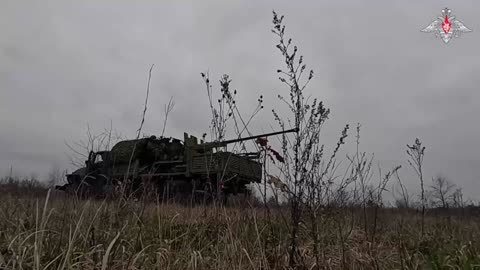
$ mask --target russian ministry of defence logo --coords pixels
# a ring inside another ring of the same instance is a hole
[[[442,11],[442,16],[437,18],[421,31],[429,33],[434,32],[435,36],[440,38],[445,43],[447,43],[453,38],[459,37],[462,33],[471,32],[472,30],[468,28],[460,21],[456,17],[451,14],[453,12],[448,8],[444,8]]]

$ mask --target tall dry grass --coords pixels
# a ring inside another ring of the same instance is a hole
[[[133,202],[122,203],[100,200],[79,200],[48,190],[40,197],[4,193],[0,194],[0,269],[288,269],[289,223],[282,220],[284,208],[270,208],[268,217],[262,208],[244,207],[189,207],[151,202]],[[376,232],[373,240],[364,229],[363,212],[361,208],[332,209],[320,209],[317,215],[320,226],[319,239],[321,258],[317,265],[313,250],[314,242],[305,229],[300,231],[298,249],[301,263],[296,269],[477,269],[480,265],[480,219],[472,214],[448,214],[426,216],[423,237],[420,228],[422,216],[411,210],[389,209],[377,209]],[[374,215],[374,209],[367,209],[367,214]]]

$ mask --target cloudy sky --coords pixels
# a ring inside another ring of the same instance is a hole
[[[323,137],[326,144],[332,145],[345,124],[362,123],[361,148],[375,154],[376,158],[386,169],[395,164],[403,165],[402,172],[413,191],[416,186],[406,162],[406,144],[411,144],[418,136],[426,146],[425,167],[427,179],[441,173],[464,188],[466,194],[473,198],[480,190],[480,128],[478,124],[480,113],[480,56],[478,52],[480,40],[480,1],[381,1],[181,1],[153,0],[135,1],[91,0],[83,1],[41,1],[1,0],[0,9],[0,175],[6,175],[12,165],[16,174],[43,176],[54,167],[70,168],[66,154],[70,152],[65,143],[84,139],[88,124],[95,133],[111,125],[126,137],[134,137],[140,121],[149,66],[155,64],[144,134],[160,134],[162,127],[164,105],[172,96],[176,102],[167,126],[168,135],[182,138],[184,130],[199,136],[208,130],[209,118],[208,101],[199,72],[208,71],[215,83],[224,72],[233,78],[232,86],[239,91],[239,105],[246,113],[254,109],[259,94],[264,96],[265,109],[253,123],[252,132],[269,132],[274,124],[270,109],[283,107],[276,97],[289,91],[277,80],[276,70],[282,67],[282,60],[275,48],[276,40],[271,31],[272,9],[286,16],[287,34],[294,39],[310,68],[314,69],[316,75],[307,94],[321,98],[332,111]],[[473,31],[446,45],[434,36],[420,32],[447,6]],[[355,141],[351,138],[347,141],[351,146]]]

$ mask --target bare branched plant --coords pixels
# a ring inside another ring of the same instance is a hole
[[[238,92],[236,89],[232,90],[231,85],[232,81],[228,75],[224,74],[219,81],[220,87],[220,97],[216,98],[208,73],[200,73],[203,79],[205,84],[211,112],[210,135],[210,141],[214,142],[218,142],[226,140],[228,130],[232,130],[236,137],[239,138],[245,133],[252,135],[248,128],[249,125],[254,118],[263,108],[263,96],[260,94],[257,105],[251,114],[246,119],[242,114],[236,101],[236,97]],[[213,181],[210,178],[210,165],[213,161],[213,151],[210,157],[205,156],[205,161],[208,181],[207,185],[211,190]],[[247,152],[245,142],[237,142],[231,144],[229,151],[232,154],[240,151]],[[225,181],[229,181],[231,177],[227,178],[225,174],[226,166],[222,174],[216,175],[216,179],[215,183],[220,187]],[[228,146],[222,147],[214,147],[214,151],[219,151],[226,150]],[[218,187],[216,196],[219,200],[220,194]],[[208,134],[203,133],[203,141]],[[257,152],[259,151],[258,145],[255,145]],[[239,144],[241,148],[238,149]]]
[[[137,133],[135,142],[133,146],[132,152],[131,152],[127,168],[122,184],[122,188],[121,194],[125,194],[126,188],[132,184],[128,182],[133,179],[129,179],[130,177],[130,170],[132,165],[133,157],[134,157],[138,141],[140,137],[144,122],[145,122],[145,118],[146,114],[148,101],[150,90],[150,84],[151,80],[152,72],[154,66],[153,63],[149,70],[147,83],[145,100],[142,115],[141,121],[138,130],[137,128]],[[132,173],[132,177],[134,175],[138,165],[136,164],[133,172]]]
[[[365,233],[369,232],[368,231],[368,217],[367,213],[369,190],[370,182],[373,176],[372,165],[374,157],[373,153],[369,158],[366,152],[360,152],[360,133],[361,125],[357,123],[356,132],[356,151],[353,157],[346,156],[354,166],[355,173],[354,175],[355,179],[354,194],[354,202],[362,207],[363,220],[363,224]]]
[[[375,240],[375,237],[377,229],[378,219],[378,213],[379,209],[383,206],[383,192],[386,191],[386,188],[391,178],[394,174],[398,174],[398,170],[402,167],[401,166],[397,166],[392,169],[392,170],[388,172],[383,176],[382,175],[380,168],[379,170],[381,179],[379,180],[378,185],[373,191],[373,193],[371,197],[371,199],[374,209],[373,227],[371,235],[371,240],[372,244]]]
[[[236,97],[238,93],[238,89],[231,90],[230,87],[232,81],[228,75],[224,73],[219,82],[221,95],[219,98],[215,98],[209,75],[208,73],[200,73],[203,79],[206,87],[212,118],[210,128],[210,141],[221,141],[226,139],[227,131],[229,130],[228,126],[230,122],[233,122],[233,131],[239,138],[245,132],[250,135],[252,135],[248,129],[249,125],[254,118],[263,108],[263,95],[260,95],[257,105],[251,114],[245,120],[237,104]]]
[[[432,179],[432,183],[431,186],[430,184],[432,200],[433,198],[435,204],[439,204],[440,206],[441,207],[445,209],[449,208],[449,204],[453,201],[454,197],[454,190],[456,186],[445,177],[443,176],[436,176],[438,177]]]
[[[75,167],[81,167],[85,165],[85,160],[87,160],[89,156],[90,152],[95,152],[109,150],[111,145],[122,139],[122,135],[118,132],[113,129],[113,125],[111,121],[109,128],[107,128],[100,132],[94,132],[87,123],[87,128],[85,138],[70,143],[66,142],[64,143],[71,152],[66,154],[69,160],[71,165]]]
[[[61,170],[59,167],[55,166],[53,167],[52,167],[48,174],[47,179],[47,186],[50,188],[54,188],[56,184],[57,185],[63,182],[64,182],[64,178],[66,174],[66,172]]]
[[[324,147],[320,142],[320,135],[323,125],[328,118],[330,110],[324,107],[323,102],[314,99],[310,101],[305,98],[304,90],[313,77],[313,70],[308,71],[308,75],[304,75],[307,67],[303,60],[303,56],[297,56],[298,50],[297,46],[292,46],[292,39],[285,36],[285,26],[283,22],[284,16],[279,16],[273,11],[273,27],[272,31],[279,39],[276,47],[284,58],[285,68],[276,71],[280,75],[279,80],[289,88],[289,100],[280,95],[278,96],[281,101],[286,104],[293,116],[293,124],[291,117],[284,120],[276,110],[272,110],[275,118],[282,129],[287,125],[297,127],[297,132],[292,136],[282,135],[282,152],[285,162],[279,166],[280,176],[288,187],[287,197],[290,207],[291,222],[290,230],[289,263],[290,267],[295,267],[304,263],[298,251],[298,238],[301,223],[305,221],[304,214],[308,214],[310,222],[311,234],[314,240],[314,252],[318,263],[319,259],[318,234],[318,211],[323,202],[321,196],[325,186],[333,180],[327,178],[336,166],[335,156],[347,137],[348,124],[344,129],[331,157],[324,162]]]
[[[422,236],[424,233],[425,214],[426,202],[426,198],[423,175],[423,163],[425,148],[417,137],[414,144],[410,146],[407,143],[407,153],[409,157],[408,163],[414,170],[418,177],[420,182],[421,192],[421,206],[422,210],[421,228]]]
[[[395,172],[395,177],[396,177],[399,188],[399,190],[395,189],[395,185],[394,187],[394,191],[395,203],[398,209],[399,208],[406,208],[406,209],[410,208],[410,196],[407,189],[403,183],[398,173],[399,172]]]
[[[453,204],[455,208],[465,208],[465,201],[463,195],[462,188],[456,188],[452,195]]]
[[[133,147],[132,153],[131,153],[125,177],[125,181],[130,173],[130,169],[131,165],[135,152],[137,144],[136,142],[137,142],[140,137],[144,122],[145,122],[145,118],[146,114],[148,101],[150,89],[150,84],[152,72],[154,65],[152,65],[149,70],[148,82],[147,83],[146,93],[144,105],[144,109],[143,109],[141,121],[138,129],[137,130],[136,141]]]
[[[169,104],[165,104],[164,113],[165,114],[164,119],[163,126],[161,134],[161,137],[165,136],[164,135],[167,123],[168,117],[170,113],[173,109],[175,105],[175,103],[173,99],[173,97],[171,97],[168,103]]]

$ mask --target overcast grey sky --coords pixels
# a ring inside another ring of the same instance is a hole
[[[199,72],[208,71],[216,83],[224,72],[231,76],[240,96],[239,105],[246,111],[252,110],[259,95],[264,94],[265,109],[255,121],[252,132],[269,132],[272,122],[271,108],[281,106],[276,96],[287,91],[277,79],[276,69],[282,68],[282,58],[274,47],[276,40],[271,31],[272,9],[286,16],[287,34],[294,39],[310,68],[314,69],[316,75],[308,90],[310,94],[323,100],[333,112],[325,127],[324,139],[327,144],[333,144],[346,123],[362,123],[362,150],[373,152],[386,169],[395,164],[401,164],[412,189],[416,187],[410,177],[405,149],[417,136],[426,144],[425,168],[427,179],[440,173],[462,186],[468,196],[473,197],[480,191],[480,128],[478,124],[480,113],[480,57],[478,51],[480,39],[480,1],[332,1],[118,1],[108,0],[66,1],[41,1],[1,0],[0,9],[0,174],[5,175],[12,164],[16,173],[45,175],[52,167],[70,168],[65,153],[69,151],[64,142],[72,142],[84,138],[87,124],[96,132],[113,123],[114,128],[127,137],[134,137],[141,115],[149,66],[154,63],[149,104],[144,133],[161,133],[164,105],[172,95],[176,104],[169,120],[167,135],[182,137],[184,131],[200,136],[208,130],[209,118],[208,102]],[[447,6],[473,31],[446,45],[432,35],[420,32]]]

